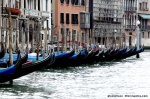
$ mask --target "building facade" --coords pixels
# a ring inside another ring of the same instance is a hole
[[[53,30],[54,36],[54,41],[58,41],[56,42],[61,44],[57,46],[65,46],[65,48],[69,48],[71,46],[75,43],[76,45],[80,45],[82,43],[80,42],[85,42],[86,29],[90,27],[86,26],[85,25],[85,24],[88,20],[85,19],[86,13],[86,0],[52,0],[52,6],[53,4],[52,11],[53,12],[52,15]],[[88,13],[87,17],[89,15]]]
[[[150,9],[149,11],[150,1],[148,0],[124,0],[124,5],[125,9],[124,16],[124,23],[126,38],[126,45],[130,47],[131,46],[135,46],[136,44],[136,38],[137,34],[136,36],[137,30],[136,32],[137,25],[138,24],[136,24],[139,19],[140,23],[139,25],[140,31],[140,41],[141,45],[144,45],[146,47],[150,47],[150,38],[149,40],[150,36]]]
[[[140,21],[140,25],[139,25],[141,33],[141,45],[145,45],[143,46],[150,48],[150,0],[138,0],[138,5],[137,3],[138,7],[137,13],[138,15],[138,20]]]
[[[41,40],[40,44],[41,48],[45,48],[42,50],[47,50],[46,45],[50,38],[51,30],[51,4],[50,0],[1,0],[0,2],[2,14],[1,19],[1,34],[3,33],[4,35],[4,42],[8,42],[9,39],[5,37],[9,36],[8,35],[7,33],[8,23],[8,8],[11,9],[12,19],[13,40],[14,49],[17,45],[20,49],[27,49],[25,48],[31,49],[31,48],[35,49],[36,47],[37,41]],[[16,11],[20,11],[20,13],[12,13]],[[43,40],[45,39],[46,41]],[[4,31],[4,33],[2,32]],[[38,35],[39,33],[39,37]],[[6,29],[3,29],[4,28]],[[8,49],[8,46],[7,47]]]
[[[124,17],[124,22],[125,34],[126,46],[130,47],[135,46],[136,42],[136,23],[138,19],[137,11],[138,9],[137,3],[138,5],[138,0],[124,0],[124,14],[123,19]]]
[[[90,2],[93,1],[93,2],[89,4],[93,4],[93,17],[92,24],[93,28],[94,36],[95,43],[98,43],[106,48],[113,47],[123,47],[124,41],[123,39],[124,37],[123,19],[124,10],[123,5],[123,0],[90,0]]]

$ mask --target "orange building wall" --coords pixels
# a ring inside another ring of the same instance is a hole
[[[66,1],[64,0],[64,2],[62,5],[60,1],[61,0],[55,0],[56,4],[55,5],[55,19],[54,17],[55,21],[55,25],[57,26],[57,31],[59,31],[59,42],[61,39],[60,31],[62,27],[63,28],[64,25],[66,27],[64,28],[69,28],[71,33],[73,29],[77,31],[76,33],[80,31],[81,34],[80,23],[80,12],[85,11],[86,10],[86,6],[79,6],[73,5],[71,4],[71,0],[70,0],[69,4],[70,5],[66,4]],[[71,22],[71,14],[78,14],[78,24],[77,25],[73,25]],[[60,13],[64,13],[64,24],[60,24]],[[67,24],[66,23],[66,13],[69,13],[69,22],[71,23]],[[70,37],[72,37],[72,32],[71,35]],[[76,38],[77,40],[77,37]]]

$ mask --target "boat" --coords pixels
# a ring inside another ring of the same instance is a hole
[[[89,51],[85,58],[82,62],[82,64],[87,64],[91,62],[90,60],[94,54],[94,50],[93,49]]]
[[[18,59],[16,63],[17,64],[14,64],[8,67],[2,68],[0,70],[0,83],[3,83],[8,81],[12,81],[13,77],[15,73],[15,71],[22,63],[21,56],[19,52],[18,57]],[[7,63],[6,62],[6,64],[7,64]]]
[[[104,61],[104,50],[103,50],[99,51],[99,52],[96,56],[95,54],[95,58],[94,56],[96,62],[100,62]]]
[[[55,53],[55,59],[54,63],[49,66],[45,67],[45,69],[56,68],[60,68],[65,67],[65,65],[69,58],[73,56],[75,52],[75,51],[73,48],[70,52],[66,52],[62,53],[61,52],[57,53]]]
[[[89,59],[87,62],[87,64],[95,64],[93,63],[98,62],[96,60],[97,56],[99,53],[100,52],[98,48],[97,50],[93,50],[93,54]]]
[[[88,53],[87,49],[83,49],[79,52],[81,52],[81,55],[78,59],[78,66],[83,64],[88,54]]]
[[[118,53],[115,58],[115,60],[117,60],[124,59],[126,54],[127,54],[127,48],[123,48],[125,49],[119,49]]]
[[[79,63],[81,56],[82,51],[78,52],[76,52],[73,56],[69,58],[65,65],[67,66],[65,67],[74,66],[79,66]]]
[[[50,53],[45,59],[37,61],[29,61],[25,63],[20,65],[19,68],[18,67],[15,71],[15,75],[14,73],[13,79],[15,79],[23,76],[29,74],[33,72],[44,68],[51,64],[53,61],[54,56],[55,54],[54,53]]]

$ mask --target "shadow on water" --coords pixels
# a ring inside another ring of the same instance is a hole
[[[18,96],[16,97],[20,96],[26,98],[24,97],[28,98],[28,96],[33,96],[38,93],[43,94],[45,95],[41,96],[43,98],[48,98],[49,94],[50,95],[54,93],[46,90],[42,87],[40,88],[39,86],[38,88],[27,86],[29,85],[18,85],[15,83],[14,85],[2,84],[0,86],[0,94],[3,95],[7,95],[5,96],[9,95],[9,97],[11,92],[11,96]]]
[[[1,92],[3,90],[4,90],[8,92],[15,93],[21,92],[24,93],[32,93],[41,92],[44,90],[41,88],[33,88],[28,86],[22,85],[17,85],[13,84],[15,85],[1,84],[0,87]]]

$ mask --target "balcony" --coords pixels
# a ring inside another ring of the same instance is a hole
[[[82,29],[86,29],[90,28],[90,13],[88,12],[80,12],[80,28]]]
[[[137,11],[137,7],[125,7],[125,11],[133,12],[133,13]]]
[[[31,9],[21,9],[21,13],[22,11],[21,15],[32,18],[39,17],[41,17],[41,15],[40,11]]]
[[[47,11],[41,11],[41,16],[45,18],[50,18],[50,15],[51,13]]]
[[[141,31],[147,31],[148,30],[149,32],[150,28],[150,25],[140,25],[139,27]]]
[[[10,10],[12,18],[15,18],[22,13],[20,9],[8,7],[3,7],[2,12],[3,13],[1,13],[3,17],[7,17],[7,16]]]
[[[125,25],[125,29],[128,30],[135,30],[136,29],[136,25]]]

